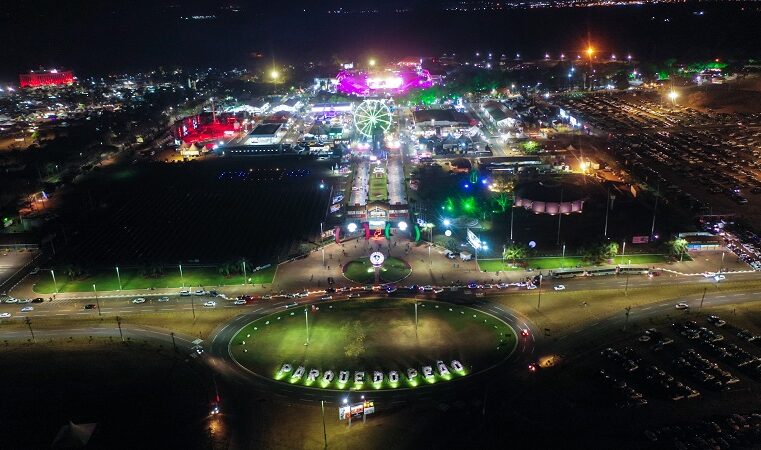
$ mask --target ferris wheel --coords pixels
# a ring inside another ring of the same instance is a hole
[[[390,129],[392,119],[390,110],[386,104],[378,100],[365,100],[357,107],[354,113],[354,122],[357,130],[363,137],[372,138],[375,131],[380,130],[385,133]]]

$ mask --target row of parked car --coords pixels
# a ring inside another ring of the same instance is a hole
[[[735,448],[758,448],[761,437],[761,412],[754,412],[745,414],[734,413],[729,415],[715,416],[699,422],[668,426],[644,431],[645,438],[657,445],[668,445],[680,449],[712,449],[721,450]]]

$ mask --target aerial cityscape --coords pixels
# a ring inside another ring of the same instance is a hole
[[[761,4],[750,1],[381,1],[275,2],[196,0],[112,2],[32,0],[3,6],[0,15],[3,62],[0,73],[0,370],[6,378],[0,389],[0,449],[411,449],[428,448],[761,449]]]

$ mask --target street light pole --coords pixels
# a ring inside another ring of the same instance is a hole
[[[626,242],[624,239],[622,246],[621,263],[622,265],[624,261],[625,252],[625,248]]]
[[[32,341],[36,343],[36,339],[34,333],[32,329],[31,323],[32,323],[30,318],[29,317],[25,317],[25,324],[28,326],[30,333],[32,337]]]
[[[609,187],[606,193],[606,211],[605,220],[604,233],[604,237],[607,237],[608,225],[608,216],[610,208],[610,198]]]
[[[324,449],[327,449],[327,436],[326,432],[325,415],[324,400],[321,400],[321,408],[322,418],[324,437]]]
[[[625,332],[627,328],[630,312],[630,311],[632,307],[630,306],[629,306],[625,308],[625,314],[626,318],[624,327],[623,331]]]
[[[124,339],[121,324],[121,318],[122,317],[118,316],[116,318],[119,331],[120,335],[121,341],[124,342]],[[172,334],[173,336],[173,333]]]
[[[541,297],[542,281],[543,277],[540,273],[539,280],[538,295],[538,299],[537,310],[541,309],[540,308],[541,302]]]
[[[122,286],[120,278],[120,274],[119,267],[117,266],[115,267],[120,291],[122,290]]]
[[[55,276],[54,271],[53,269],[50,270],[54,284],[55,293],[59,292],[58,291],[57,284]]]
[[[191,291],[191,304],[192,314],[194,319],[194,321],[196,317],[194,307],[194,297]]]
[[[513,230],[514,218],[514,214],[515,204],[514,206],[515,200],[515,195],[514,193],[513,199],[513,203],[511,206],[511,210],[510,229],[510,240],[512,244],[513,238]]]
[[[416,337],[418,334],[418,303],[416,300],[414,304],[415,318],[415,327]]]
[[[99,300],[95,284],[92,285],[95,295],[96,303],[98,311],[99,316],[102,316]]]
[[[243,281],[243,285],[246,285],[247,283],[246,267],[246,263],[244,259],[242,262],[243,270],[243,276],[244,274]]]
[[[702,308],[706,293],[707,289],[707,288],[708,287],[704,288],[704,291],[702,295],[700,304],[698,312],[699,313],[701,312]]]
[[[721,263],[718,271],[720,274],[723,268],[723,264],[725,255],[725,252],[722,252],[722,253]]]
[[[308,313],[308,308],[305,308],[304,310],[305,314],[306,332],[306,339],[305,346],[308,346],[309,344],[309,332]]]
[[[184,280],[183,276],[182,265],[178,263],[179,269],[181,280],[182,288],[184,288]]]
[[[566,244],[564,243],[562,247],[562,254],[561,267],[564,268],[564,260],[565,256]]]

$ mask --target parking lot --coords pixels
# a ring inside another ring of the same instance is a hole
[[[692,414],[696,409],[702,411],[693,423],[662,424],[642,430],[645,439],[670,447],[683,448],[726,448],[753,445],[759,442],[761,418],[757,411],[747,409],[751,403],[747,397],[759,389],[761,380],[761,337],[756,332],[735,326],[731,318],[726,319],[713,315],[680,317],[676,318],[670,325],[662,325],[644,330],[639,334],[615,346],[602,349],[594,365],[596,387],[591,395],[593,402],[603,409],[636,409],[639,414],[671,413],[676,416]]]

